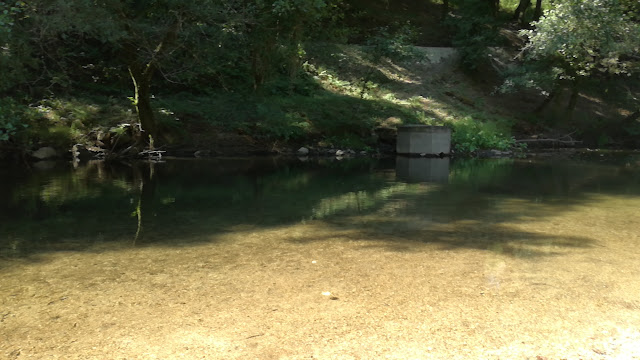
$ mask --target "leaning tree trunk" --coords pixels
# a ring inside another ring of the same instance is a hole
[[[143,56],[139,48],[139,44],[132,42],[125,45],[124,49],[125,57],[128,61],[128,70],[133,82],[135,92],[134,103],[142,132],[141,141],[145,144],[153,148],[153,141],[158,133],[158,129],[151,104],[151,87],[152,79],[160,58],[168,52],[167,48],[176,42],[178,34],[182,26],[182,19],[177,15],[175,22],[167,28],[164,36],[150,52],[150,57]]]
[[[443,0],[442,10],[441,17],[442,20],[445,20],[449,12],[449,0]]]
[[[537,114],[543,112],[552,101],[554,101],[557,96],[560,89],[560,87],[556,82],[553,87],[549,94],[545,99],[533,112]]]
[[[157,126],[151,104],[151,82],[154,71],[154,67],[152,63],[144,64],[135,63],[129,65],[129,72],[133,82],[135,91],[134,104],[142,131],[141,140],[152,148],[153,146],[152,141],[156,138],[157,132]]]
[[[571,116],[573,113],[577,104],[579,93],[579,81],[576,79],[574,79],[571,84],[571,94],[567,107],[567,113]]]
[[[300,69],[302,65],[302,60],[299,54],[299,47],[302,40],[304,30],[302,21],[298,20],[292,30],[291,37],[291,41],[292,45],[296,47],[293,52],[289,54],[289,67],[290,89],[292,90],[293,86],[293,82],[299,73]]]
[[[538,21],[542,15],[542,0],[536,0],[536,7],[534,12],[533,19],[534,21]]]
[[[576,107],[579,94],[579,89],[578,80],[573,80],[571,84],[571,95],[568,103],[567,110],[571,113],[575,108]]]
[[[500,9],[500,0],[489,0],[490,4],[491,14],[493,17],[497,17],[498,14]]]
[[[517,20],[521,18],[519,17],[522,16],[521,24],[525,22],[525,13],[531,2],[531,0],[520,0],[519,4],[514,13],[513,20]]]

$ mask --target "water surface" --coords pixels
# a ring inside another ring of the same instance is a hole
[[[177,160],[159,164],[141,163],[117,166],[93,163],[75,169],[62,163],[50,169],[3,168],[0,180],[0,333],[0,354],[10,357],[71,358],[317,358],[520,359],[537,358],[627,359],[640,357],[640,157],[629,155],[617,158],[546,160],[371,159],[310,161],[270,159]]]

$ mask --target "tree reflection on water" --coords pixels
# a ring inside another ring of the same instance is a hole
[[[137,163],[116,166],[94,161],[76,169],[64,165],[48,172],[25,173],[13,171],[13,176],[3,178],[0,211],[2,225],[0,247],[3,257],[24,257],[41,252],[61,250],[88,250],[97,244],[108,243],[146,245],[196,242],[241,226],[268,228],[321,220],[329,227],[358,229],[371,240],[394,236],[420,243],[440,243],[444,246],[495,249],[508,253],[536,255],[535,246],[550,241],[542,235],[514,230],[509,224],[547,217],[588,201],[594,194],[639,195],[638,169],[624,164],[619,166],[587,161],[557,161],[453,159],[445,182],[405,182],[402,176],[396,177],[396,163],[386,160],[358,159],[351,161],[300,162],[269,158],[249,159],[183,160],[157,164]],[[589,246],[589,239],[576,235],[552,240],[557,246]]]

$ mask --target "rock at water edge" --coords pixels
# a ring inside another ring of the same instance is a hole
[[[55,149],[54,149],[50,147],[42,147],[31,154],[33,157],[42,160],[49,159],[58,157],[58,154]]]

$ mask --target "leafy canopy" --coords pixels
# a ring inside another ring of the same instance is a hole
[[[590,76],[596,73],[623,74],[630,73],[633,57],[640,49],[640,25],[631,19],[629,9],[619,0],[562,0],[552,9],[547,11],[539,21],[533,23],[534,30],[523,30],[522,34],[529,38],[529,42],[525,49],[530,60],[550,60],[558,67],[553,70],[560,74],[560,78],[573,79],[577,76]]]

